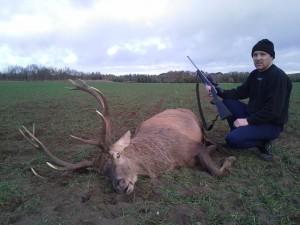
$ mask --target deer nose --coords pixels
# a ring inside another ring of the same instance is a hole
[[[126,183],[124,179],[119,179],[114,182],[115,183],[114,187],[116,191],[116,192],[121,193],[123,193],[126,188]]]

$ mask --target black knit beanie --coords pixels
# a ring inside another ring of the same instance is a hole
[[[262,51],[266,52],[272,56],[273,58],[274,59],[275,59],[275,55],[274,46],[272,42],[267,39],[262,39],[253,46],[251,55],[253,58],[253,53],[256,51]]]

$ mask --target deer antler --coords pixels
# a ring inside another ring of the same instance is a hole
[[[82,161],[78,163],[74,164],[66,162],[58,158],[51,153],[43,144],[34,134],[35,132],[35,128],[33,125],[33,132],[28,131],[28,129],[23,126],[19,129],[19,130],[23,136],[27,139],[32,146],[39,150],[43,151],[48,157],[50,159],[56,164],[60,166],[59,169],[64,171],[80,169],[80,168],[84,168],[93,167],[93,162],[91,161]],[[49,166],[53,164],[51,164],[47,162],[47,163]]]
[[[109,117],[109,113],[108,104],[105,98],[101,92],[97,89],[93,87],[89,86],[82,80],[78,80],[78,82],[76,82],[70,79],[69,81],[73,84],[74,88],[70,88],[68,89],[75,90],[82,90],[92,95],[101,105],[103,110],[103,114],[96,110],[97,113],[101,116],[102,122],[102,128],[99,139],[94,139],[88,140],[84,139],[71,135],[71,137],[78,140],[88,144],[93,145],[106,149],[108,148],[106,148],[109,143],[111,139],[111,126]]]
[[[107,151],[107,147],[110,141],[111,137],[111,127],[110,123],[109,116],[108,104],[105,98],[100,91],[93,87],[88,86],[83,80],[78,80],[78,83],[72,80],[68,80],[73,84],[74,87],[68,89],[75,90],[82,90],[90,94],[96,98],[96,99],[101,105],[103,109],[103,114],[98,111],[96,111],[101,117],[103,123],[102,128],[100,135],[98,139],[87,140],[77,137],[71,135],[71,137],[81,141],[85,143],[97,146],[101,148],[105,151]],[[23,125],[19,130],[21,133],[30,144],[37,149],[43,151],[53,163],[57,165],[50,164],[52,163],[47,162],[47,165],[55,169],[63,171],[74,170],[82,168],[86,168],[93,167],[94,163],[93,161],[89,161],[85,160],[74,164],[66,162],[58,158],[51,153],[35,135],[35,127],[33,124],[33,129],[32,133],[27,129]],[[34,174],[38,174],[32,169]]]

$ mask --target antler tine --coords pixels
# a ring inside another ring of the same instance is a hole
[[[106,148],[110,141],[111,137],[111,127],[109,115],[109,109],[108,104],[106,99],[101,92],[97,89],[88,85],[82,80],[80,80],[80,79],[76,82],[70,79],[69,81],[71,82],[74,87],[69,89],[76,90],[81,90],[86,92],[90,94],[101,104],[103,110],[103,114],[98,111],[95,111],[100,115],[102,122],[102,129],[99,138],[90,140],[84,139],[71,135],[71,137],[80,141],[88,144],[97,146],[103,148],[101,149],[106,149]]]
[[[34,136],[34,134],[29,131],[28,130],[26,127],[22,126],[19,130],[21,133],[30,144],[37,149],[43,151],[48,157],[50,159],[56,164],[64,168],[65,171],[71,170],[75,170],[77,169],[91,167],[93,166],[93,162],[91,161],[84,161],[74,164],[66,162],[58,158],[51,153],[43,144],[38,138]]]
[[[47,165],[52,168],[56,170],[63,171],[76,170],[76,169],[92,167],[93,166],[93,162],[91,161],[81,161],[81,162],[74,164],[68,167],[62,167],[51,164],[53,163],[46,162]]]
[[[36,172],[33,168],[32,166],[31,169],[31,170],[34,175],[41,179],[48,179],[46,177],[42,176]]]

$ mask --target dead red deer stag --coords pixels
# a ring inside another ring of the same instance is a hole
[[[108,104],[105,98],[101,92],[93,87],[88,86],[85,82],[80,80],[77,82],[70,80],[74,87],[71,89],[84,91],[95,97],[102,107],[103,113],[97,112],[100,116],[102,120],[102,128],[101,133],[97,139],[91,140],[87,140],[72,136],[74,138],[88,144],[97,146],[102,149],[102,153],[92,161],[84,161],[73,164],[63,161],[52,154],[35,136],[34,132],[29,132],[24,126],[20,130],[23,135],[34,147],[43,151],[57,166],[50,164],[53,168],[65,171],[74,170],[82,168],[91,168],[96,170],[102,175],[108,176],[112,181],[114,189],[118,193],[130,194],[133,190],[139,175],[145,175],[153,178],[166,171],[185,166],[192,167],[200,163],[206,168],[211,175],[218,177],[225,175],[226,171],[236,160],[233,156],[226,158],[221,168],[218,168],[211,158],[210,154],[215,151],[217,147],[207,140],[202,127],[192,111],[185,109],[168,109],[142,122],[136,130],[133,139],[129,130],[116,142],[110,145],[111,133],[111,128],[109,116]]]

